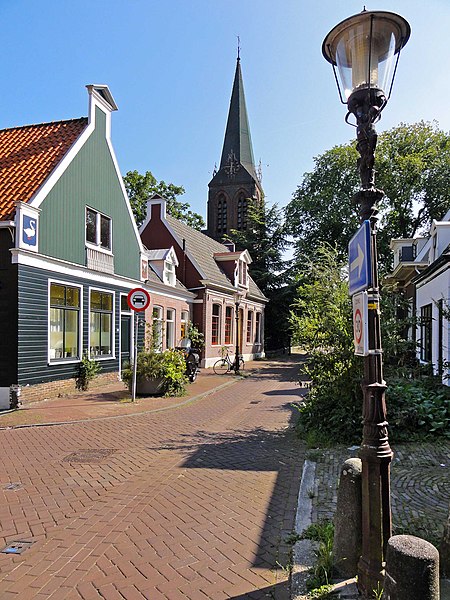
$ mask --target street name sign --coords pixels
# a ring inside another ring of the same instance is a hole
[[[349,295],[352,296],[356,293],[369,288],[372,284],[372,267],[371,244],[371,232],[370,221],[365,220],[359,229],[349,243]]]
[[[369,352],[368,341],[368,293],[364,291],[353,295],[352,299],[353,309],[353,326],[355,355],[362,356],[368,356]]]

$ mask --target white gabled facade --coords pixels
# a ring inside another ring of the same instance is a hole
[[[450,371],[448,367],[450,360],[450,323],[447,317],[450,310],[450,210],[441,221],[433,221],[427,236],[413,239],[392,240],[391,247],[394,253],[394,268],[388,279],[388,283],[394,283],[396,288],[405,292],[406,296],[411,298],[414,313],[417,320],[416,334],[417,350],[417,358],[421,364],[431,364],[434,373],[440,375],[445,385],[450,385]]]

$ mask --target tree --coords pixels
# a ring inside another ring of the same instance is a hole
[[[412,125],[402,124],[379,135],[374,164],[377,170],[376,186],[386,194],[379,204],[378,245],[381,270],[389,270],[392,258],[389,246],[390,239],[412,237],[428,229],[433,219],[441,219],[450,207],[450,189],[448,182],[450,175],[450,135],[439,129],[436,123],[420,122]],[[313,171],[305,174],[286,210],[286,220],[288,231],[294,238],[296,255],[310,254],[325,241],[336,244],[340,257],[346,256],[348,242],[359,226],[358,208],[352,200],[353,195],[359,190],[359,179],[356,163],[358,156],[355,141],[345,145],[337,146],[314,159],[315,166]]]
[[[162,180],[158,182],[149,170],[143,175],[136,171],[128,171],[123,178],[126,191],[128,195],[136,222],[139,227],[144,220],[146,215],[146,202],[153,194],[157,193],[166,199],[167,203],[167,210],[169,214],[197,230],[200,230],[206,226],[202,216],[190,210],[190,205],[179,201],[177,197],[185,193],[183,186],[177,186],[171,183],[168,184]]]
[[[275,204],[269,208],[263,198],[259,203],[249,198],[247,211],[248,226],[246,230],[231,230],[227,237],[241,250],[246,249],[250,252],[252,259],[249,269],[251,276],[260,289],[269,299],[265,314],[265,334],[267,347],[274,349],[287,346],[289,338],[289,328],[288,323],[289,309],[293,296],[286,268],[288,264],[284,257],[284,253],[290,244],[285,233],[282,217],[282,210]]]
[[[344,265],[336,249],[326,244],[316,249],[314,260],[306,259],[300,271],[296,296],[292,306],[290,321],[294,343],[306,351],[307,355],[302,371],[313,384],[300,409],[301,414],[299,423],[302,433],[310,433],[310,442],[314,443],[326,440],[354,441],[360,434],[360,418],[362,399],[360,380],[362,372],[362,363],[354,356],[352,324],[352,305],[349,297]]]

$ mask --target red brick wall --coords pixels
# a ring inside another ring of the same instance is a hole
[[[59,380],[34,385],[22,386],[21,389],[20,402],[24,405],[38,401],[68,395],[78,394],[82,396],[89,392],[83,392],[77,389],[75,383],[75,379]],[[93,390],[118,381],[118,372],[112,372],[108,373],[101,373],[92,380],[89,385],[89,390]]]

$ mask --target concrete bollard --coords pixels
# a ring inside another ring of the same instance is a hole
[[[362,534],[362,497],[361,482],[362,464],[360,458],[350,458],[345,461],[341,469],[337,501],[337,505],[334,522],[335,530],[333,547],[334,567],[336,575],[343,578],[350,578],[356,576],[358,563],[361,554]]]
[[[443,577],[450,578],[450,504],[449,507],[449,511],[448,515],[447,520],[444,526],[444,530],[439,549],[440,557],[440,563],[441,573]]]
[[[390,538],[387,545],[386,566],[383,600],[439,600],[440,595],[439,586],[439,552],[432,544],[418,537],[407,535],[398,535]]]

